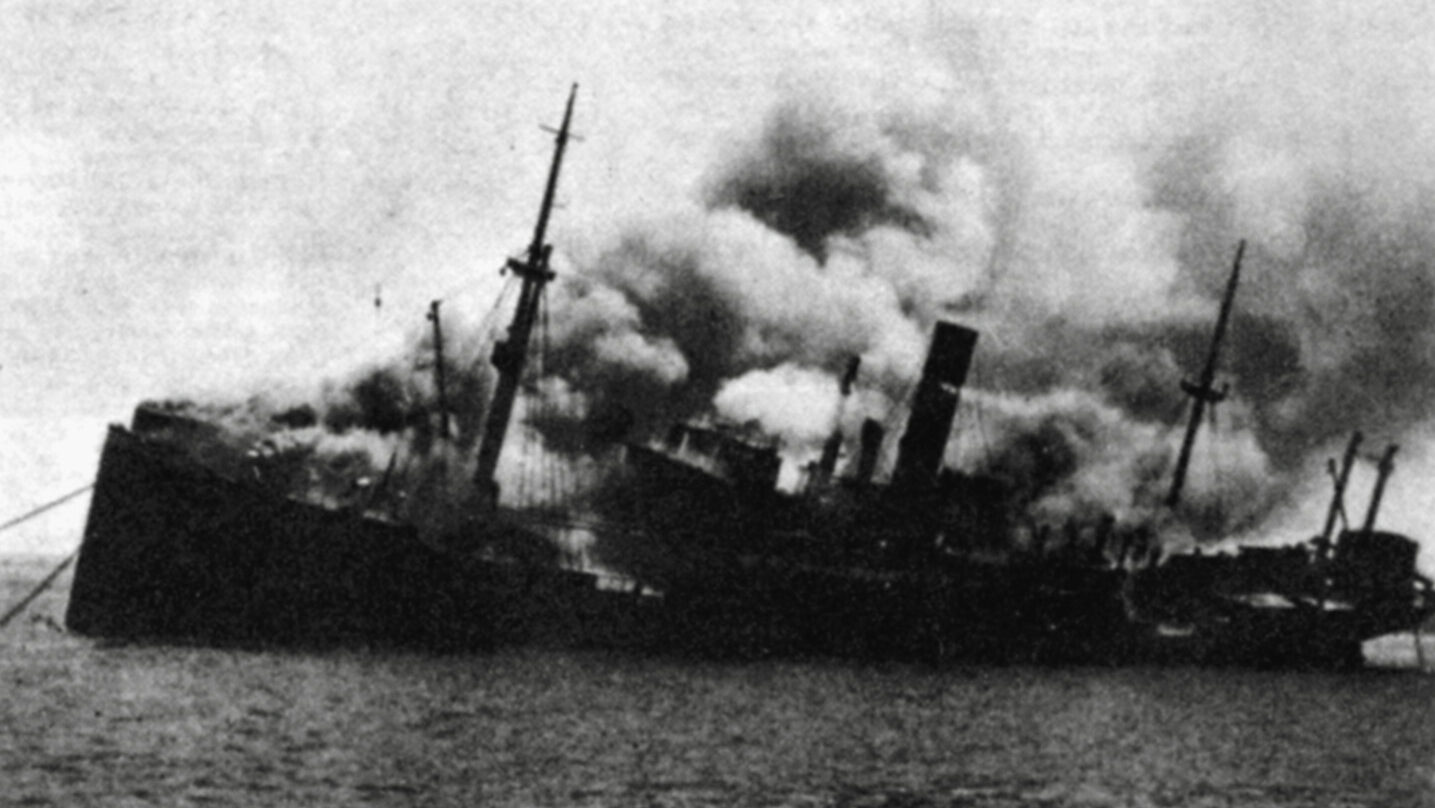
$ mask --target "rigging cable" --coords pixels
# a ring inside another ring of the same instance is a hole
[[[332,346],[326,351],[294,365],[301,376],[326,375],[332,366],[341,360],[350,359],[364,347],[374,342],[375,334],[359,334],[353,338]],[[398,326],[403,310],[387,306],[381,315],[376,316],[375,335],[386,329]],[[496,297],[489,311],[480,323],[480,333],[490,325],[493,315],[511,291],[514,281],[509,277]],[[434,299],[447,301],[464,288],[465,284],[458,284]]]
[[[524,510],[531,510],[533,493],[536,486],[534,467],[533,436],[530,424],[534,413],[533,390],[533,376],[537,369],[537,361],[525,363],[519,385],[519,390],[524,394],[517,397],[516,402],[522,414],[513,421],[519,431],[515,438],[519,448],[518,465],[518,490],[516,500],[518,507]],[[532,347],[533,336],[530,328],[528,332],[528,344],[513,346],[523,353],[527,353]]]
[[[1212,478],[1211,485],[1217,514],[1224,514],[1223,494],[1221,484],[1223,470],[1217,440],[1218,435],[1217,402],[1209,403],[1208,419],[1209,417],[1207,447]]]
[[[48,588],[73,562],[77,557],[80,551],[78,546],[54,568],[24,597],[0,617],[0,630],[5,627]]]
[[[969,397],[970,404],[977,426],[978,434],[981,440],[985,459],[989,461],[992,457],[991,446],[984,420],[984,409],[982,403],[983,395],[979,377],[980,367],[979,363],[973,362],[972,367],[973,395]]]
[[[540,366],[542,370],[540,381],[547,376],[550,369],[547,363],[551,349],[550,320],[550,311],[547,286],[545,286],[540,299],[541,322],[540,327]],[[544,446],[544,454],[548,467],[548,486],[547,505],[551,508],[557,508],[561,498],[561,469],[557,456],[549,453]],[[544,422],[552,425],[556,419],[558,403],[554,400],[540,387],[539,394],[542,398],[544,413]]]
[[[539,329],[536,366],[536,375],[533,393],[537,398],[538,422],[540,427],[549,422],[551,402],[543,392],[542,385],[547,369],[545,365],[547,344],[547,284],[540,291],[538,306]],[[541,432],[535,430],[534,440],[539,476],[539,506],[546,508],[552,501],[552,464],[542,444]]]
[[[77,546],[26,595],[0,617],[0,628],[4,628],[55,581],[76,558],[81,550]],[[39,516],[93,489],[95,485],[92,483],[37,507],[0,525],[0,531],[8,530]]]
[[[481,334],[491,327],[494,318],[517,284],[516,276],[509,276],[487,312],[479,323],[478,330]]]
[[[546,459],[542,449],[540,435],[534,424],[541,425],[546,415],[546,402],[541,394],[541,382],[545,371],[541,336],[543,305],[546,298],[547,284],[538,289],[535,314],[538,318],[539,334],[534,337],[529,347],[534,350],[535,356],[529,380],[528,395],[533,416],[526,418],[524,426],[532,465],[533,480],[532,484],[533,496],[530,507],[542,508],[546,495]]]
[[[69,501],[93,489],[95,484],[91,483],[44,504],[36,507],[27,512],[0,525],[0,532],[13,528]]]

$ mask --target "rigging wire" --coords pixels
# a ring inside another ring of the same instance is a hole
[[[532,393],[537,399],[538,421],[539,425],[548,423],[551,403],[543,393],[541,385],[547,370],[545,365],[547,344],[547,285],[540,288],[538,305],[539,327],[535,385]],[[543,447],[541,434],[535,431],[534,439],[538,462],[540,507],[546,507],[552,500],[552,491],[553,485],[551,461]]]
[[[493,328],[496,316],[517,285],[517,279],[510,275],[493,302],[493,303],[478,324],[475,333],[483,335],[486,343]],[[470,370],[484,361],[489,352],[479,351],[467,366]]]
[[[27,512],[0,525],[0,532],[13,528],[61,505],[93,489],[95,483],[91,483],[34,508]]]
[[[1217,513],[1223,513],[1224,509],[1222,490],[1220,482],[1224,472],[1217,440],[1218,433],[1217,402],[1213,401],[1208,406],[1208,429],[1207,448],[1212,476],[1212,489]]]
[[[542,417],[541,401],[536,398],[536,394],[538,378],[541,373],[541,360],[536,356],[528,365],[523,389],[525,397],[523,427],[527,462],[529,496],[526,504],[531,509],[537,504],[542,495],[542,458],[537,449],[537,438],[533,426],[534,419]],[[530,341],[527,347],[531,353],[536,337],[530,332]],[[539,303],[535,300],[535,317]]]
[[[550,310],[547,285],[540,296],[540,341],[539,360],[542,371],[540,381],[547,376],[550,369],[547,363],[551,349],[550,320]],[[545,447],[544,455],[548,466],[548,484],[547,505],[551,508],[556,507],[562,499],[560,478],[561,472],[560,464],[556,455],[547,452]],[[544,412],[543,416],[544,422],[552,424],[557,414],[558,402],[549,397],[540,387],[539,392]]]
[[[76,559],[80,551],[80,547],[76,547],[29,592],[4,613],[0,618],[0,630],[5,627],[48,588]],[[0,525],[0,533],[29,521],[93,489],[95,484],[91,483],[39,506]]]
[[[77,547],[54,568],[26,595],[0,617],[0,629],[4,628],[17,616],[21,613],[53,583],[74,561],[81,550]]]
[[[480,333],[491,327],[495,316],[510,295],[517,284],[517,279],[513,276],[509,276],[493,303],[478,324]]]
[[[321,353],[313,354],[291,365],[300,375],[307,376],[318,375],[328,370],[330,366],[342,359],[348,359],[365,346],[373,344],[376,338],[396,327],[403,311],[391,307],[376,315],[373,331],[353,334],[346,340],[327,346]]]
[[[303,376],[328,375],[332,366],[343,360],[350,360],[365,347],[373,344],[375,335],[408,329],[402,324],[410,319],[406,310],[388,306],[376,319],[374,333],[361,333],[330,346],[321,353],[309,357],[295,364],[299,375]],[[509,275],[489,311],[480,322],[480,333],[491,325],[493,315],[510,292],[514,282],[513,277]],[[470,284],[461,282],[434,299],[448,301]]]
[[[519,507],[531,511],[536,499],[542,495],[542,482],[541,459],[536,452],[536,438],[532,425],[535,417],[542,418],[540,406],[535,406],[534,395],[537,385],[536,374],[541,374],[542,360],[541,355],[525,365],[521,388],[526,393],[518,398],[522,416],[517,421],[519,431],[518,440],[520,444],[518,476],[519,488],[517,500]],[[535,305],[541,308],[545,286],[539,288],[539,298]],[[532,348],[533,334],[529,331],[529,344],[520,347],[526,352]]]
[[[971,411],[973,412],[979,437],[981,440],[985,458],[990,459],[992,455],[991,445],[984,420],[984,410],[980,393],[969,397]],[[973,388],[982,389],[980,374],[980,364],[974,361],[972,365],[972,374]]]
[[[551,508],[556,508],[563,498],[561,483],[561,463],[558,454],[550,451],[545,443],[543,450],[548,463],[549,489],[547,505]],[[551,324],[549,299],[546,286],[542,303],[541,342],[540,355],[542,359],[545,379],[552,373],[551,358]],[[545,413],[545,422],[552,425],[558,417],[560,402],[556,396],[550,394],[550,390],[541,388],[540,393],[543,397]]]
[[[516,419],[516,424],[520,446],[519,457],[519,495],[517,500],[520,508],[529,509],[532,505],[532,493],[534,486],[534,472],[533,435],[529,424],[534,410],[534,403],[531,394],[532,376],[535,370],[535,364],[530,362],[525,366],[523,382],[520,386],[520,390],[528,394],[518,396],[518,405],[521,409],[521,417]],[[516,425],[509,424],[511,429]]]

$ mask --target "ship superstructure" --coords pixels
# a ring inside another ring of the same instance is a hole
[[[1356,665],[1364,639],[1417,627],[1435,611],[1430,581],[1416,571],[1416,541],[1375,529],[1375,519],[1394,448],[1386,452],[1364,526],[1333,531],[1356,450],[1348,451],[1324,531],[1302,546],[1172,551],[1163,534],[1174,526],[1190,456],[1205,410],[1227,394],[1215,386],[1220,349],[1239,283],[1243,243],[1229,278],[1200,380],[1181,386],[1195,400],[1163,509],[1129,525],[1110,517],[1031,530],[1007,481],[944,468],[943,455],[979,334],[957,323],[937,322],[888,484],[872,481],[885,431],[875,422],[866,422],[849,476],[832,477],[841,434],[828,441],[801,492],[776,491],[778,455],[734,432],[687,425],[675,427],[664,442],[628,447],[625,478],[606,504],[611,519],[630,531],[615,541],[617,561],[659,582],[676,608],[689,610],[693,641],[718,648],[896,652],[909,655],[1041,660],[1246,662],[1267,665]]]

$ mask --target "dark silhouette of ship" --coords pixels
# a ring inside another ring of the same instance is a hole
[[[1106,518],[1020,544],[1012,540],[1021,509],[1003,480],[943,468],[943,454],[979,335],[957,323],[937,322],[889,483],[874,481],[885,430],[873,420],[864,425],[849,474],[835,474],[843,436],[834,432],[800,493],[779,491],[777,447],[731,427],[710,423],[679,423],[660,443],[628,445],[597,500],[606,558],[632,580],[615,588],[594,572],[564,567],[541,531],[500,505],[495,476],[544,286],[552,277],[545,233],[573,110],[570,96],[528,256],[507,264],[523,284],[506,340],[493,351],[498,380],[477,454],[476,505],[454,530],[438,539],[372,505],[373,492],[336,506],[289,496],[276,469],[262,455],[205,463],[220,442],[212,426],[172,408],[142,404],[129,428],[112,426],[104,447],[66,620],[70,629],[88,636],[244,643],[410,643],[441,650],[520,642],[593,643],[716,655],[838,654],[865,657],[1121,663],[1141,660],[1336,666],[1358,664],[1362,640],[1416,627],[1435,611],[1430,582],[1417,573],[1415,541],[1374,529],[1391,450],[1362,528],[1334,531],[1357,441],[1347,453],[1324,531],[1307,545],[1278,548],[1248,547],[1232,553],[1163,553],[1161,518],[1130,526]],[[1239,277],[1239,252],[1201,380],[1185,387],[1196,401],[1167,502],[1176,505],[1203,407],[1224,395],[1213,386],[1219,348]],[[855,361],[841,384],[846,394],[857,372]]]
[[[1323,532],[1304,545],[1168,553],[1162,535],[1175,519],[1195,438],[1206,408],[1226,395],[1214,386],[1219,353],[1239,279],[1243,243],[1230,276],[1201,379],[1181,386],[1195,400],[1163,510],[1139,524],[1122,526],[1108,515],[1085,525],[1069,521],[1059,537],[1041,529],[1021,542],[1022,510],[1009,481],[943,468],[943,455],[979,334],[955,323],[937,323],[889,484],[872,482],[885,430],[874,420],[865,421],[850,476],[833,477],[843,435],[834,431],[800,493],[778,491],[778,448],[731,425],[680,424],[660,444],[628,446],[624,472],[602,500],[615,523],[642,526],[639,536],[618,536],[616,558],[667,591],[669,611],[691,622],[679,636],[695,647],[835,653],[1058,662],[1174,661],[1219,664],[1351,666],[1361,664],[1363,640],[1419,627],[1435,610],[1430,581],[1416,571],[1417,542],[1374,527],[1395,447],[1387,449],[1363,526],[1334,531],[1360,435],[1349,443]],[[841,384],[845,397],[857,369],[855,359]]]
[[[572,116],[576,85],[569,96],[532,242],[524,259],[509,259],[506,269],[522,281],[507,339],[495,346],[492,359],[499,378],[486,417],[474,481],[478,496],[474,510],[444,535],[429,535],[414,519],[400,520],[375,505],[377,492],[360,492],[339,504],[310,502],[291,494],[282,451],[233,451],[219,428],[172,406],[141,404],[129,429],[112,425],[104,445],[66,617],[69,629],[91,636],[251,644],[412,644],[443,650],[534,640],[625,639],[649,611],[641,600],[605,587],[599,575],[561,567],[548,537],[498,503],[496,473],[545,284],[553,278],[545,236]],[[274,416],[292,422],[313,421],[313,413],[291,412]]]

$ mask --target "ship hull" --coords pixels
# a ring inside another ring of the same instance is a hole
[[[1115,665],[1143,664],[1345,669],[1363,665],[1362,644],[1373,637],[1411,629],[1429,616],[1427,611],[1409,610],[1400,614],[1373,615],[1354,611],[1241,607],[1202,622],[1148,622],[1133,618],[1121,600],[1122,584],[1115,573],[1096,575],[1086,590],[1057,592],[1028,588],[1034,577],[1019,572],[983,570],[976,579],[955,574],[920,574],[874,577],[854,571],[758,569],[764,562],[758,560],[743,581],[728,585],[712,580],[679,584],[668,590],[667,617],[676,649],[722,657],[817,655],[938,662]]]
[[[1095,553],[1068,548],[1050,553],[1018,553],[986,560],[944,552],[915,557],[880,551],[909,541],[921,520],[887,508],[885,518],[823,519],[808,512],[800,499],[756,499],[681,460],[650,449],[629,450],[623,499],[613,513],[631,524],[617,554],[661,575],[673,637],[685,648],[720,655],[834,654],[843,656],[1052,664],[1176,664],[1343,668],[1360,664],[1363,641],[1417,626],[1432,614],[1432,599],[1411,579],[1387,580],[1357,604],[1250,596],[1268,583],[1289,584],[1297,575],[1250,575],[1254,561],[1207,556],[1199,563],[1129,569]],[[975,545],[992,546],[998,541],[967,536]],[[1394,568],[1377,560],[1370,570]]]
[[[1155,663],[1343,667],[1358,663],[1362,640],[1416,626],[1430,610],[1400,603],[1365,609],[1265,607],[1221,599],[1190,622],[1146,618],[1132,600],[1129,574],[1117,569],[1058,563],[936,565],[920,570],[886,570],[856,565],[815,564],[790,555],[749,551],[778,543],[780,536],[749,544],[748,552],[726,556],[710,550],[732,540],[725,529],[705,538],[700,563],[664,582],[662,597],[607,590],[590,574],[492,561],[430,546],[413,528],[285,499],[256,486],[211,473],[163,443],[114,426],[105,444],[66,618],[70,630],[92,637],[247,645],[407,645],[442,651],[531,642],[633,648],[666,653],[737,658],[804,655],[1002,663],[1099,664]],[[661,504],[649,501],[650,535],[665,528]],[[498,523],[473,527],[478,533],[517,529]],[[697,540],[691,528],[675,536],[684,544]],[[852,537],[825,537],[839,545]]]
[[[706,584],[670,590],[671,618],[680,625],[672,634],[686,650],[722,656],[761,656],[811,654],[940,662],[959,661],[1004,664],[1155,664],[1316,668],[1347,668],[1362,664],[1361,645],[1367,639],[1412,627],[1419,619],[1376,621],[1369,616],[1274,609],[1252,609],[1201,625],[1149,623],[1129,619],[1120,600],[1119,583],[1078,594],[1045,594],[1022,590],[1023,577],[997,574],[975,581],[949,576],[911,576],[880,583],[838,573],[765,572],[729,588]]]
[[[610,633],[631,634],[636,600],[598,590],[595,576],[566,570],[526,567],[440,549],[423,542],[414,528],[279,497],[261,487],[225,478],[193,463],[179,451],[119,427],[111,428],[103,451],[66,616],[69,629],[90,637],[262,645],[397,644],[444,650],[472,649],[542,638],[565,639]],[[517,530],[506,524],[474,525],[477,533]]]

